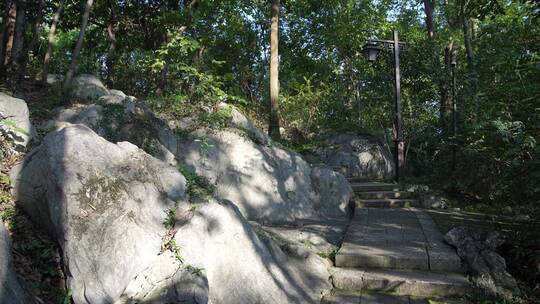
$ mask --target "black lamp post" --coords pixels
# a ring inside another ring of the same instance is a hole
[[[396,129],[395,138],[395,153],[396,181],[401,184],[403,175],[404,165],[404,143],[402,131],[401,106],[400,73],[400,61],[399,57],[401,49],[404,49],[405,43],[399,42],[398,31],[393,31],[393,40],[370,40],[363,46],[363,53],[366,59],[370,62],[375,62],[377,55],[380,50],[388,50],[393,52],[394,56],[395,93],[395,125]]]
[[[452,85],[452,129],[453,133],[452,144],[452,170],[455,171],[456,167],[457,157],[456,159],[457,141],[456,137],[457,135],[457,109],[456,86],[456,76],[457,56],[457,52],[454,48],[451,54],[451,63]]]

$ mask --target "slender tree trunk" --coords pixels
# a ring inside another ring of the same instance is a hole
[[[116,47],[116,33],[118,29],[118,23],[116,11],[116,4],[114,0],[109,1],[110,9],[110,14],[109,23],[107,27],[108,36],[109,42],[109,46],[108,50],[106,63],[107,69],[107,83],[109,87],[113,87],[114,81],[115,70],[114,69],[114,54]]]
[[[476,39],[476,37],[478,29],[478,19],[474,18],[472,18],[471,21],[471,36],[473,44],[474,47],[474,42]]]
[[[48,36],[48,47],[44,59],[42,79],[43,86],[47,84],[47,80],[49,69],[50,59],[52,54],[55,36],[56,29],[59,19],[64,7],[65,0],[60,0],[56,11],[53,17],[53,19]]]
[[[8,11],[8,16],[6,29],[5,52],[2,54],[4,55],[3,62],[3,66],[7,66],[11,60],[13,44],[15,32],[15,27],[17,11],[17,3],[13,0]]]
[[[441,89],[440,116],[440,121],[441,127],[443,131],[443,135],[447,138],[452,135],[452,110],[454,99],[453,101],[452,88],[452,58],[454,57],[457,50],[455,44],[452,42],[447,45],[445,49],[444,60],[444,70],[445,74]]]
[[[435,7],[436,3],[435,0],[424,0],[424,8],[426,16],[425,20],[427,33],[428,38],[433,39],[434,35],[434,15]]]
[[[83,15],[79,34],[77,42],[72,55],[72,60],[69,68],[66,74],[63,86],[64,90],[66,90],[70,87],[78,61],[79,54],[82,48],[85,32],[88,22],[90,11],[94,0],[87,0],[85,8]]]
[[[169,63],[165,62],[160,72],[160,74],[157,80],[155,93],[158,97],[162,95],[167,91],[168,75]],[[183,2],[184,8],[187,12],[187,16],[186,25],[182,26],[178,31],[180,35],[187,30],[188,26],[190,26],[192,21],[192,10],[194,6],[197,2],[197,0],[187,0]],[[167,0],[167,8],[171,10],[176,10],[176,11],[180,10],[179,2],[174,0]],[[162,41],[168,42],[169,38],[166,33]]]
[[[18,0],[17,3],[17,8],[14,35],[10,66],[11,66],[11,70],[19,76],[21,64],[24,59],[24,40],[26,17],[26,1]]]
[[[42,22],[43,15],[45,7],[45,0],[39,0],[38,12],[35,20],[32,26],[32,36],[29,44],[26,51],[25,51],[22,63],[21,62],[20,73],[21,75],[25,75],[27,66],[29,60],[29,56],[30,52],[34,52],[37,44],[39,40],[39,32]]]
[[[467,59],[469,65],[472,66],[474,65],[474,53],[472,47],[472,38],[468,18],[466,14],[466,7],[467,3],[466,2],[461,4],[461,18],[464,37],[464,43],[466,51]]]
[[[273,139],[277,140],[281,139],[279,117],[279,56],[278,52],[279,32],[279,20],[280,0],[272,0],[271,12],[272,10],[271,19],[271,35],[270,44],[271,48],[270,69],[270,104],[269,127],[269,134]]]
[[[354,114],[353,112],[355,104],[357,104],[358,99],[355,79],[354,74],[353,65],[351,56],[347,54],[344,59],[346,75],[347,89],[347,102],[346,106],[350,113],[352,118]]]
[[[161,96],[166,93],[165,92],[167,86],[168,74],[168,63],[165,63],[163,67],[160,72],[159,79],[157,84],[157,88],[155,93],[157,96]]]
[[[5,1],[4,10],[5,14],[4,15],[2,21],[3,19],[0,35],[0,67],[3,67],[4,60],[5,56],[7,35],[7,30],[9,22],[10,16],[10,14],[11,0],[7,0]],[[1,71],[3,69],[1,68],[0,68]]]
[[[475,109],[474,113],[478,113],[478,103],[477,92],[478,88],[477,79],[477,74],[475,60],[475,56],[473,48],[472,39],[472,32],[469,25],[469,21],[467,15],[467,9],[468,1],[462,1],[460,8],[460,12],[464,37],[464,43],[466,52],[468,69],[469,70],[471,87],[471,94],[473,101]]]

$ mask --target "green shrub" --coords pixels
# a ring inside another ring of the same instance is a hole
[[[179,166],[178,169],[183,175],[186,179],[187,185],[187,192],[191,195],[195,197],[207,198],[213,194],[215,190],[215,186],[210,183],[206,178],[200,176],[186,168],[182,166]]]

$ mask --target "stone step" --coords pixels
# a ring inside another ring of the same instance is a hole
[[[356,240],[346,237],[343,245],[335,255],[335,264],[337,267],[350,268],[366,268],[383,269],[406,270],[415,270],[441,272],[456,273],[461,274],[465,273],[466,269],[462,264],[454,249],[441,242],[427,243],[414,233],[410,234],[406,233],[401,236],[397,235],[393,240],[391,237],[380,237],[381,241],[375,239],[381,235],[377,233],[372,237]]]
[[[351,240],[346,240],[338,252],[335,257],[335,263],[337,267],[362,267],[388,269],[402,269],[429,270],[429,263],[427,251],[422,244],[415,246],[411,245],[410,242],[401,242],[396,239],[394,242],[389,244],[389,240],[385,239],[380,241],[370,239],[366,241],[362,240],[357,241]]]
[[[400,199],[355,199],[355,206],[358,208],[392,208],[417,207],[421,207],[419,200],[410,198],[404,199],[406,198]]]
[[[459,258],[454,249],[444,242],[444,237],[428,214],[421,209],[397,208],[392,209],[376,208],[361,208],[356,210],[354,216],[349,225],[341,247],[334,258],[337,267],[353,267],[395,269],[409,269],[442,272],[449,272],[462,273],[464,269]]]
[[[429,297],[402,296],[382,293],[358,293],[338,291],[334,291],[333,294],[325,296],[322,300],[321,304],[435,304],[433,303],[442,304],[471,304],[469,301],[463,298],[451,298]]]
[[[351,186],[354,192],[358,193],[361,192],[384,191],[400,191],[399,185],[390,183],[367,182],[362,182],[360,183],[351,183]]]
[[[407,199],[415,197],[414,193],[406,191],[370,191],[368,192],[358,192],[357,195],[360,199]]]
[[[468,280],[464,275],[433,272],[417,271],[407,271],[372,269],[333,268],[332,273],[332,278],[335,288],[341,290],[359,292],[363,293],[368,292],[378,292],[391,293],[394,295],[424,297],[450,297],[461,296],[467,293],[470,289],[470,285]]]
[[[352,176],[348,176],[346,177],[350,184],[351,183],[360,183],[375,182],[372,178],[366,177],[359,177],[355,176],[351,177]]]

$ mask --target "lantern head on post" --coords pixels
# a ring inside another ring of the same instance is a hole
[[[376,60],[377,56],[378,53],[380,49],[379,45],[375,42],[371,41],[368,41],[363,47],[362,51],[364,55],[364,56],[369,62],[373,62]]]

